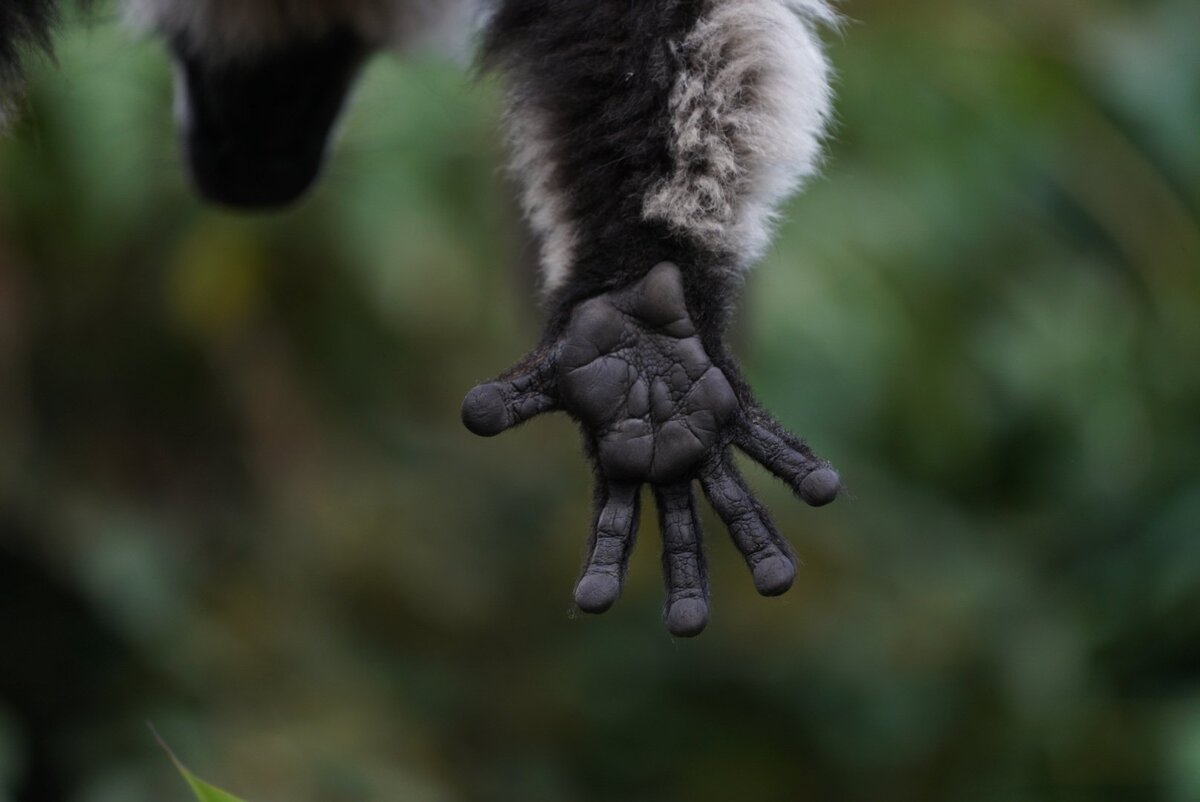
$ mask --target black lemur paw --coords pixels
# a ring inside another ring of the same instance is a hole
[[[631,286],[578,303],[561,334],[538,349],[498,380],[475,387],[463,402],[463,423],[474,433],[492,437],[543,412],[563,409],[580,423],[596,465],[598,501],[584,572],[575,590],[575,600],[582,610],[599,614],[618,598],[636,532],[641,484],[650,483],[656,498],[664,544],[664,571],[667,588],[666,625],[674,635],[696,636],[707,625],[709,592],[692,481],[697,480],[750,567],[757,590],[765,596],[784,593],[794,581],[797,560],[759,502],[753,496],[731,460],[730,447],[735,445],[788,483],[808,503],[818,507],[834,500],[841,489],[838,474],[781,426],[745,391],[739,391],[705,349],[686,304],[682,275],[676,266],[664,262]]]

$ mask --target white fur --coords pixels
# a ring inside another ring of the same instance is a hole
[[[523,209],[533,231],[540,241],[543,290],[548,293],[558,288],[568,277],[575,253],[577,235],[571,220],[566,199],[559,188],[557,176],[558,165],[554,157],[556,145],[548,124],[546,113],[534,103],[511,93],[506,123],[511,155],[510,169],[521,185]]]
[[[214,56],[234,56],[286,41],[297,36],[317,36],[337,25],[348,25],[366,40],[381,46],[404,46],[427,41],[455,45],[458,50],[468,41],[472,18],[477,16],[477,0],[126,0],[127,17],[137,26],[149,28],[166,36],[186,36],[196,48]]]
[[[760,258],[770,241],[777,205],[816,171],[831,110],[830,70],[814,28],[821,23],[835,24],[837,16],[823,0],[720,0],[683,41],[684,71],[677,77],[671,96],[672,153],[676,166],[674,173],[657,184],[644,199],[644,217],[662,221],[705,247],[733,255],[735,269],[741,272]]]

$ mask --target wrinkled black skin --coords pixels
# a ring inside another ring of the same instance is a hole
[[[181,89],[186,110],[182,135],[188,166],[195,188],[208,202],[239,209],[273,209],[290,204],[303,195],[317,179],[325,157],[329,135],[370,48],[350,30],[337,29],[320,38],[233,58],[215,59],[180,38],[171,44],[182,78]]]
[[[597,474],[597,507],[584,572],[575,590],[576,603],[586,612],[604,612],[617,600],[635,538],[640,486],[650,484],[657,500],[664,543],[664,572],[668,593],[665,615],[668,630],[679,636],[697,635],[707,625],[709,591],[692,484],[697,480],[751,568],[756,588],[764,595],[780,595],[792,585],[797,567],[794,555],[730,460],[730,446],[736,446],[790,484],[800,497],[816,507],[833,501],[841,488],[837,473],[761,409],[732,369],[718,364],[704,346],[685,299],[684,275],[675,265],[663,262],[630,286],[600,294],[573,307],[565,327],[500,379],[478,386],[464,399],[462,421],[473,433],[491,437],[546,411],[566,410],[580,425]]]

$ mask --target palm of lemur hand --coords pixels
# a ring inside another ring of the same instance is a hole
[[[499,379],[475,388],[464,401],[463,418],[469,430],[485,436],[497,434],[547,410],[564,409],[580,423],[597,468],[598,501],[585,570],[574,595],[581,610],[604,612],[618,597],[636,532],[640,485],[649,482],[655,493],[664,543],[664,572],[668,593],[665,617],[669,631],[679,635],[698,635],[708,620],[708,585],[691,482],[697,479],[752,570],[757,589],[765,595],[778,595],[791,587],[797,560],[733,465],[728,447],[736,445],[786,481],[811,505],[831,502],[840,488],[837,474],[776,422],[743,390],[739,392],[705,349],[687,307],[680,271],[665,262],[628,288],[612,291],[578,304],[561,334]]]
[[[660,484],[686,479],[720,440],[724,427],[737,408],[737,398],[725,375],[712,362],[704,348],[684,304],[676,270],[661,267],[633,287],[586,301],[575,310],[562,341],[556,372],[563,407],[576,416],[593,437],[597,458],[606,478]]]

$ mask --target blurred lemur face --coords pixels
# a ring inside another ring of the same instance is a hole
[[[334,127],[362,65],[373,51],[402,38],[406,29],[420,23],[421,5],[387,0],[131,0],[133,19],[152,28],[169,42],[176,68],[176,112],[186,162],[195,188],[207,201],[238,208],[274,208],[295,201],[313,184],[322,167]]]
[[[251,55],[220,59],[193,48],[185,38],[172,41],[178,72],[176,105],[185,155],[196,190],[208,201],[233,207],[266,208],[288,204],[302,195],[314,182],[324,160],[330,132],[368,49],[352,31],[338,28],[318,38],[273,47]]]

